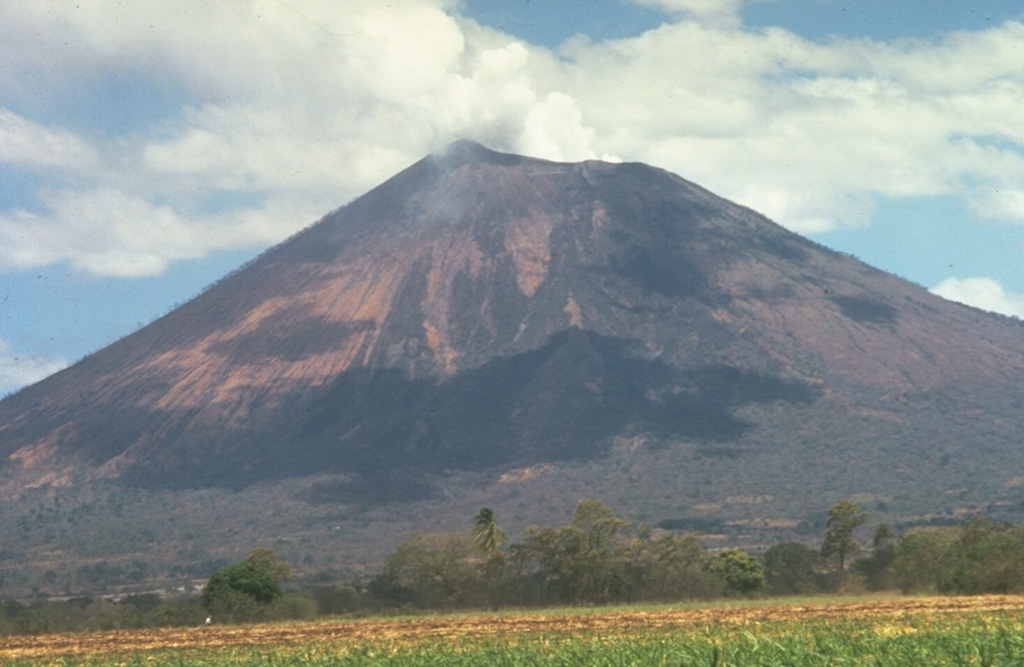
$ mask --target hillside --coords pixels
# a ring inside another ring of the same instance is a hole
[[[673,174],[641,164],[558,163],[493,152],[467,141],[420,161],[257,259],[171,313],[56,375],[0,401],[0,473],[10,506],[0,523],[14,532],[9,559],[49,555],[55,568],[84,559],[140,560],[157,579],[177,561],[197,563],[271,541],[308,574],[353,568],[379,559],[402,533],[464,527],[481,504],[492,506],[513,535],[529,523],[562,522],[580,497],[600,497],[625,515],[669,527],[710,529],[726,541],[756,543],[770,534],[812,534],[833,500],[852,496],[874,515],[900,524],[980,511],[1014,519],[1024,507],[1024,460],[1021,455],[1024,330],[1020,322],[944,301],[921,288],[806,240]],[[97,546],[97,527],[126,534]]]

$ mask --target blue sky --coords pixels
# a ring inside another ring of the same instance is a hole
[[[0,395],[15,390],[118,339],[186,300],[238,265],[365,191],[433,149],[464,136],[500,149],[560,160],[638,160],[661,166],[765,214],[793,230],[951,298],[1007,314],[1024,317],[1024,99],[1024,13],[1017,2],[940,0],[592,0],[585,5],[567,0],[270,0],[124,4],[115,0],[41,1],[0,6],[0,320]]]

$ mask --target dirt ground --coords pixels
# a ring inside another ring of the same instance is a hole
[[[858,619],[1024,610],[1024,596],[978,596],[974,597],[926,597],[856,600],[841,602],[776,605],[743,605],[677,609],[627,610],[557,613],[535,612],[470,615],[431,616],[397,619],[346,620],[242,626],[212,626],[0,637],[0,659],[56,657],[66,655],[143,652],[153,650],[212,649],[243,645],[276,646],[317,642],[334,643],[374,640],[405,640],[556,633],[598,633],[605,631],[618,633],[641,629],[745,624],[766,621],[825,619]]]

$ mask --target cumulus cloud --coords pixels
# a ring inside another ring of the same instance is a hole
[[[47,127],[29,120],[8,109],[0,107],[0,154],[7,165],[21,165],[33,167],[59,167],[67,169],[81,169],[95,166],[99,162],[97,154],[88,143],[66,129],[58,127]]]
[[[962,279],[950,277],[931,288],[931,292],[946,299],[972,306],[977,308],[1020,318],[1024,318],[1024,294],[1008,293],[998,281],[985,277],[973,277]]]
[[[63,359],[50,359],[28,358],[18,355],[9,343],[0,337],[0,396],[3,396],[20,388],[38,381],[58,371],[67,366],[67,361]]]
[[[632,38],[600,42],[572,40],[555,53],[461,17],[458,2],[435,0],[318,0],[123,4],[115,0],[84,0],[74,5],[44,0],[0,5],[0,32],[8,57],[0,61],[0,88],[23,109],[39,107],[73,81],[126,73],[181,90],[186,102],[152,126],[109,139],[37,120],[25,112],[0,112],[0,148],[20,170],[60,170],[63,181],[39,193],[37,209],[0,211],[0,271],[65,261],[85,272],[109,275],[151,275],[170,262],[224,248],[274,243],[422,156],[457,138],[474,138],[495,148],[566,161],[612,155],[665,167],[805,233],[870,224],[877,197],[962,196],[980,216],[1024,222],[1024,126],[1018,121],[1024,98],[1024,26],[1016,22],[924,41],[808,40],[781,29],[746,29],[738,19],[739,0],[633,0],[669,12],[667,24]],[[209,200],[230,201],[232,197],[247,203],[210,211]]]
[[[1019,127],[1011,108],[1024,101],[1024,76],[1009,69],[1024,66],[1024,52],[1019,48],[1024,26],[1012,22],[982,32],[952,35],[938,43],[919,41],[889,43],[834,38],[826,43],[811,42],[779,28],[757,31],[712,26],[684,20],[615,44],[582,44],[573,55],[583,80],[580,90],[598,91],[579,98],[585,120],[596,128],[600,149],[672,168],[728,197],[765,212],[798,232],[813,232],[868,223],[873,212],[872,198],[960,194],[979,201],[989,215],[1024,220],[1015,210],[1011,197],[994,198],[986,193],[1009,190],[1024,168]]]
[[[299,229],[317,212],[308,205],[279,199],[264,209],[238,209],[215,215],[186,216],[168,206],[155,204],[141,197],[115,189],[98,189],[86,191],[62,191],[44,195],[50,210],[42,215],[19,210],[0,216],[0,270],[16,270],[65,262],[84,273],[102,276],[137,277],[159,275],[171,261],[200,257],[215,249],[250,247],[254,244],[270,244]]]

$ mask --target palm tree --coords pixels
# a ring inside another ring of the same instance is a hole
[[[476,543],[487,553],[491,553],[501,547],[507,537],[504,532],[497,524],[494,517],[494,512],[488,508],[482,508],[475,518],[475,525],[472,532],[473,537]]]

